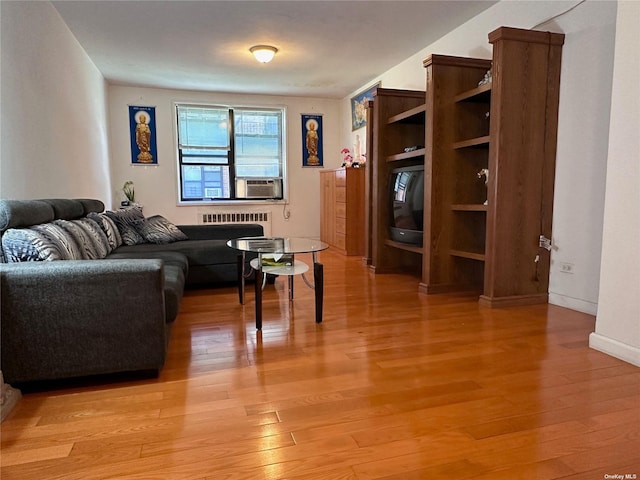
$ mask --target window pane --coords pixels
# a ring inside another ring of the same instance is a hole
[[[235,117],[236,176],[241,177],[281,177],[280,161],[281,157],[281,120],[282,116],[281,111],[235,110]]]
[[[278,160],[262,159],[254,158],[248,157],[250,158],[238,158],[236,162],[236,175],[239,177],[281,177],[280,168]]]
[[[221,109],[187,106],[177,106],[178,113],[179,137],[179,141],[180,147],[211,147],[229,149],[229,135],[228,131],[229,123],[229,111],[226,109]]]
[[[182,165],[182,196],[184,200],[195,200],[213,198],[230,198],[231,194],[229,178],[229,170],[228,166],[210,166]]]

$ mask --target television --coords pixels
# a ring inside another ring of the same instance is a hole
[[[392,170],[390,180],[390,238],[395,241],[418,246],[423,246],[424,183],[424,165],[417,165],[397,168]]]

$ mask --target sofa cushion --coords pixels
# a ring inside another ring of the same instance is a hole
[[[190,266],[199,265],[224,264],[236,264],[239,252],[231,248],[226,245],[227,240],[186,240],[163,245],[155,244],[146,244],[131,246],[123,245],[116,250],[117,253],[127,253],[134,252],[139,253],[167,251],[180,252],[188,257]]]
[[[137,227],[145,221],[145,218],[142,212],[142,208],[137,206],[127,208],[114,211],[108,211],[104,213],[112,219],[117,227],[122,239],[124,245],[134,245],[146,243],[143,237],[138,232]]]
[[[178,241],[187,240],[188,238],[178,227],[161,215],[156,215],[148,218],[142,223],[137,225],[138,232],[147,242],[157,244],[166,244]]]
[[[7,262],[42,261],[65,260],[78,260],[83,258],[83,253],[73,237],[61,226],[54,223],[48,223],[22,229],[8,229],[2,237],[2,245]]]
[[[43,199],[42,201],[50,204],[53,208],[56,219],[62,219],[67,220],[76,219],[84,216],[84,207],[82,203],[78,201],[69,199]]]
[[[104,213],[98,213],[92,212],[87,215],[88,218],[94,221],[99,225],[106,236],[110,247],[110,252],[122,245],[122,238],[114,221]]]
[[[110,250],[109,244],[106,236],[102,230],[96,222],[87,218],[73,220],[56,220],[54,223],[64,228],[75,241],[79,248],[83,259],[101,259],[106,257]]]
[[[187,276],[189,271],[189,263],[187,257],[181,253],[173,251],[156,251],[136,250],[138,247],[124,247],[125,249],[130,248],[135,251],[123,252],[121,249],[108,255],[106,259],[129,259],[133,260],[146,259],[160,259],[167,265],[178,267],[182,270],[185,276]]]
[[[91,213],[99,213],[104,211],[105,207],[104,203],[100,200],[94,199],[87,199],[81,198],[83,199],[76,199],[74,200],[82,204],[85,216]]]
[[[0,199],[0,233],[10,228],[15,228],[28,227],[35,224],[43,224],[51,221],[55,219],[53,207],[49,204],[40,200],[16,200]]]

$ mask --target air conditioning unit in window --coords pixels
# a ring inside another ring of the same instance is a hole
[[[282,179],[268,178],[270,179],[237,179],[236,188],[236,196],[240,198],[271,199],[278,198],[282,198]]]

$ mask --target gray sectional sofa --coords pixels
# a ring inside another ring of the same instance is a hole
[[[51,199],[47,200],[0,200],[0,232],[2,236],[2,255],[0,259],[1,359],[0,369],[8,383],[19,383],[131,371],[158,371],[165,362],[170,329],[177,316],[185,286],[210,286],[237,281],[238,268],[237,253],[225,245],[229,238],[263,235],[262,226],[255,224],[207,225],[175,226],[161,216],[145,218],[138,210],[105,212],[102,201],[90,199]],[[119,216],[126,216],[135,213],[132,223],[119,223]],[[132,240],[129,234],[139,236]]]

